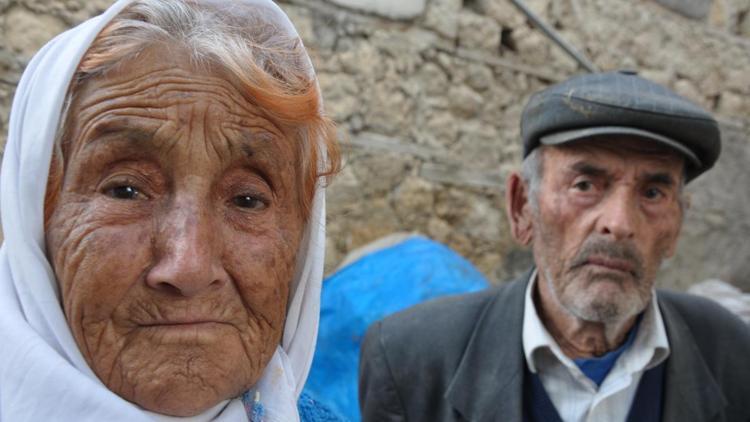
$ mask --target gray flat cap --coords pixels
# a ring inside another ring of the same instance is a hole
[[[720,133],[717,121],[705,110],[664,87],[640,77],[629,71],[580,75],[533,94],[524,110],[521,119],[521,133],[524,144],[524,158],[539,145],[555,145],[600,135],[630,135],[654,141],[672,148],[685,156],[687,181],[691,180],[712,167],[718,158],[721,147]]]

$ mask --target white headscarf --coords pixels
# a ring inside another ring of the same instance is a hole
[[[0,422],[71,420],[76,421],[97,421],[199,420],[242,421],[247,419],[241,399],[235,398],[193,418],[170,418],[147,412],[114,394],[97,378],[80,353],[64,317],[55,276],[45,254],[43,211],[46,184],[54,141],[68,87],[79,62],[97,35],[131,0],[119,0],[103,14],[59,35],[40,50],[26,68],[17,90],[12,107],[8,140],[5,148],[0,179],[0,208],[5,239],[0,252]],[[299,250],[296,274],[292,286],[282,341],[250,395],[259,399],[264,411],[264,421],[294,422],[299,420],[296,403],[310,369],[316,341],[319,317],[319,303],[324,257],[325,203],[323,187],[318,187],[315,193],[311,215]],[[290,35],[297,37],[297,32],[281,9],[269,0],[242,0],[266,9],[266,15]]]

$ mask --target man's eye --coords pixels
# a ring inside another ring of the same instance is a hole
[[[143,196],[139,190],[132,186],[126,185],[118,186],[109,189],[106,193],[114,199],[131,200],[138,199]]]
[[[663,196],[664,196],[663,192],[660,190],[656,188],[649,188],[644,192],[644,196],[648,199],[657,199]]]
[[[584,192],[591,190],[593,188],[593,184],[589,181],[579,181],[572,186],[578,190]]]
[[[232,201],[235,205],[241,208],[252,209],[262,209],[266,207],[266,203],[262,199],[255,196],[249,195],[238,195],[233,198]]]

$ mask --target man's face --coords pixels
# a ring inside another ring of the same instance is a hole
[[[633,316],[642,311],[650,299],[656,273],[663,259],[673,255],[682,221],[682,209],[680,201],[683,161],[678,155],[653,149],[652,145],[643,141],[610,139],[605,142],[581,141],[558,147],[546,147],[543,153],[543,178],[537,194],[538,207],[528,207],[531,216],[533,251],[542,282],[547,282],[558,302],[572,315],[585,321],[612,322]]]

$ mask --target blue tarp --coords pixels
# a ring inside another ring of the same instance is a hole
[[[420,237],[412,237],[398,244],[369,254],[339,270],[324,281],[321,300],[321,316],[317,347],[311,371],[305,388],[305,392],[353,422],[360,420],[357,398],[357,382],[360,344],[366,330],[370,324],[390,314],[435,297],[481,290],[488,286],[486,279],[466,260],[442,244]]]

